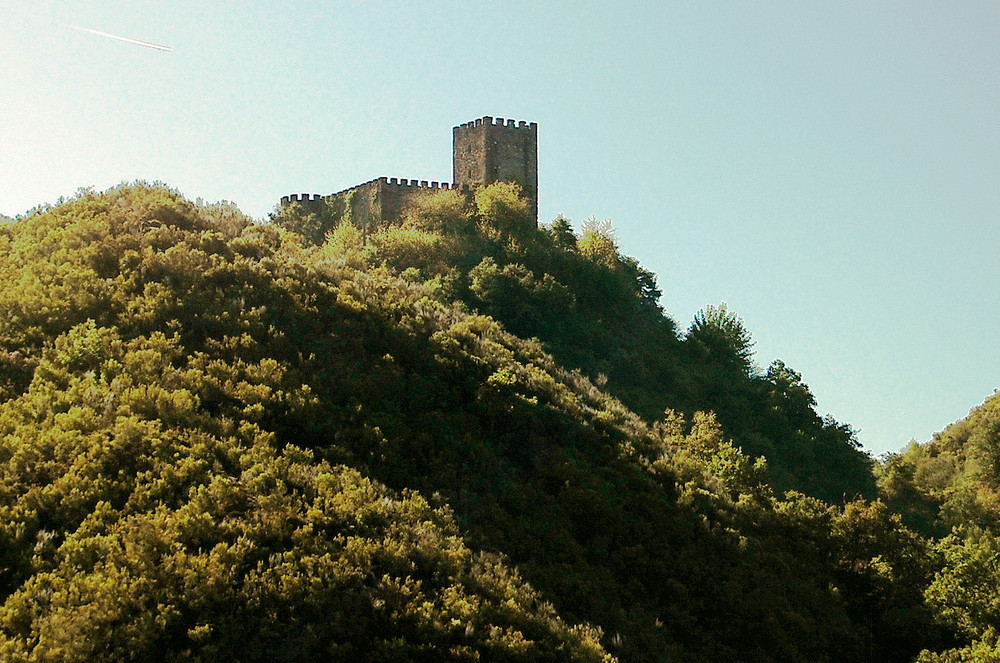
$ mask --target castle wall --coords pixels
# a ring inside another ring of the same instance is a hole
[[[469,187],[431,181],[423,181],[382,177],[327,196],[326,203],[335,224],[346,218],[363,230],[365,235],[375,232],[379,226],[401,222],[408,207],[424,196],[433,194],[440,191],[457,190],[471,200],[473,192]],[[315,196],[315,200],[321,200],[322,196]],[[285,204],[284,197],[281,204]]]
[[[380,178],[379,182],[381,187],[381,208],[383,221],[390,223],[401,221],[406,209],[420,198],[440,191],[457,190],[470,199],[472,194],[470,187],[445,183],[389,178]]]
[[[301,194],[293,194],[282,197],[280,203],[282,208],[295,203],[301,205],[306,213],[319,213],[321,209],[324,196],[317,194],[310,194],[305,193]]]

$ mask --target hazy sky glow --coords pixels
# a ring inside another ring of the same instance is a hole
[[[1000,385],[1000,304],[990,289],[1000,281],[1000,85],[1000,7],[995,2],[637,3],[628,8],[581,2],[300,2],[4,2],[0,11],[0,212],[12,216],[90,185],[100,189],[131,179],[163,180],[191,198],[232,200],[252,216],[264,218],[282,195],[294,192],[328,193],[380,175],[450,181],[452,125],[487,115],[539,122],[540,220],[564,213],[578,223],[592,214],[614,220],[622,250],[659,275],[665,309],[684,329],[699,308],[724,301],[743,317],[757,342],[757,362],[764,367],[777,357],[802,373],[818,399],[820,411],[854,425],[864,446],[876,454],[921,440],[964,415]],[[80,31],[70,25],[174,48],[169,53]]]

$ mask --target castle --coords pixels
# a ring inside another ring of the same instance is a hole
[[[530,202],[533,218],[537,219],[537,124],[487,116],[453,127],[453,183],[443,183],[381,177],[329,195],[294,194],[282,197],[281,207],[299,203],[308,212],[319,212],[325,208],[335,217],[352,219],[367,235],[369,230],[380,225],[400,221],[406,208],[419,197],[443,190],[456,190],[471,200],[475,189],[496,182],[515,182],[521,187],[523,194]]]

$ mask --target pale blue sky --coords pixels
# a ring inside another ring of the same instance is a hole
[[[725,301],[743,317],[757,342],[757,362],[764,367],[777,357],[803,373],[823,412],[856,426],[861,442],[875,454],[926,439],[1000,388],[1000,305],[990,289],[1000,281],[997,223],[1000,204],[1000,6],[993,2],[753,2],[728,3],[442,2],[21,2],[0,2],[0,212],[14,215],[87,185],[102,188],[137,178],[165,181],[192,198],[232,200],[252,216],[264,217],[282,195],[294,192],[328,193],[380,175],[451,180],[451,126],[485,115],[539,122],[540,217],[613,218],[622,249],[658,274],[666,309],[683,329],[700,307]],[[69,24],[171,46],[174,53],[158,51],[70,29]]]

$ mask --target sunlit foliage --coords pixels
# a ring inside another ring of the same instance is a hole
[[[469,208],[459,196],[438,195],[411,208],[403,224],[369,233],[283,208],[276,224],[256,224],[229,205],[194,205],[169,188],[136,183],[45,207],[0,228],[0,658],[5,660],[640,661],[906,661],[989,646],[993,606],[966,593],[990,583],[994,569],[984,566],[977,579],[952,573],[952,559],[980,559],[960,538],[931,543],[906,527],[886,504],[868,501],[874,480],[848,426],[820,417],[802,376],[778,361],[763,376],[749,362],[750,335],[728,310],[708,309],[682,339],[662,309],[656,277],[619,251],[609,225],[574,235],[566,218],[537,229],[515,187],[488,187]]]

